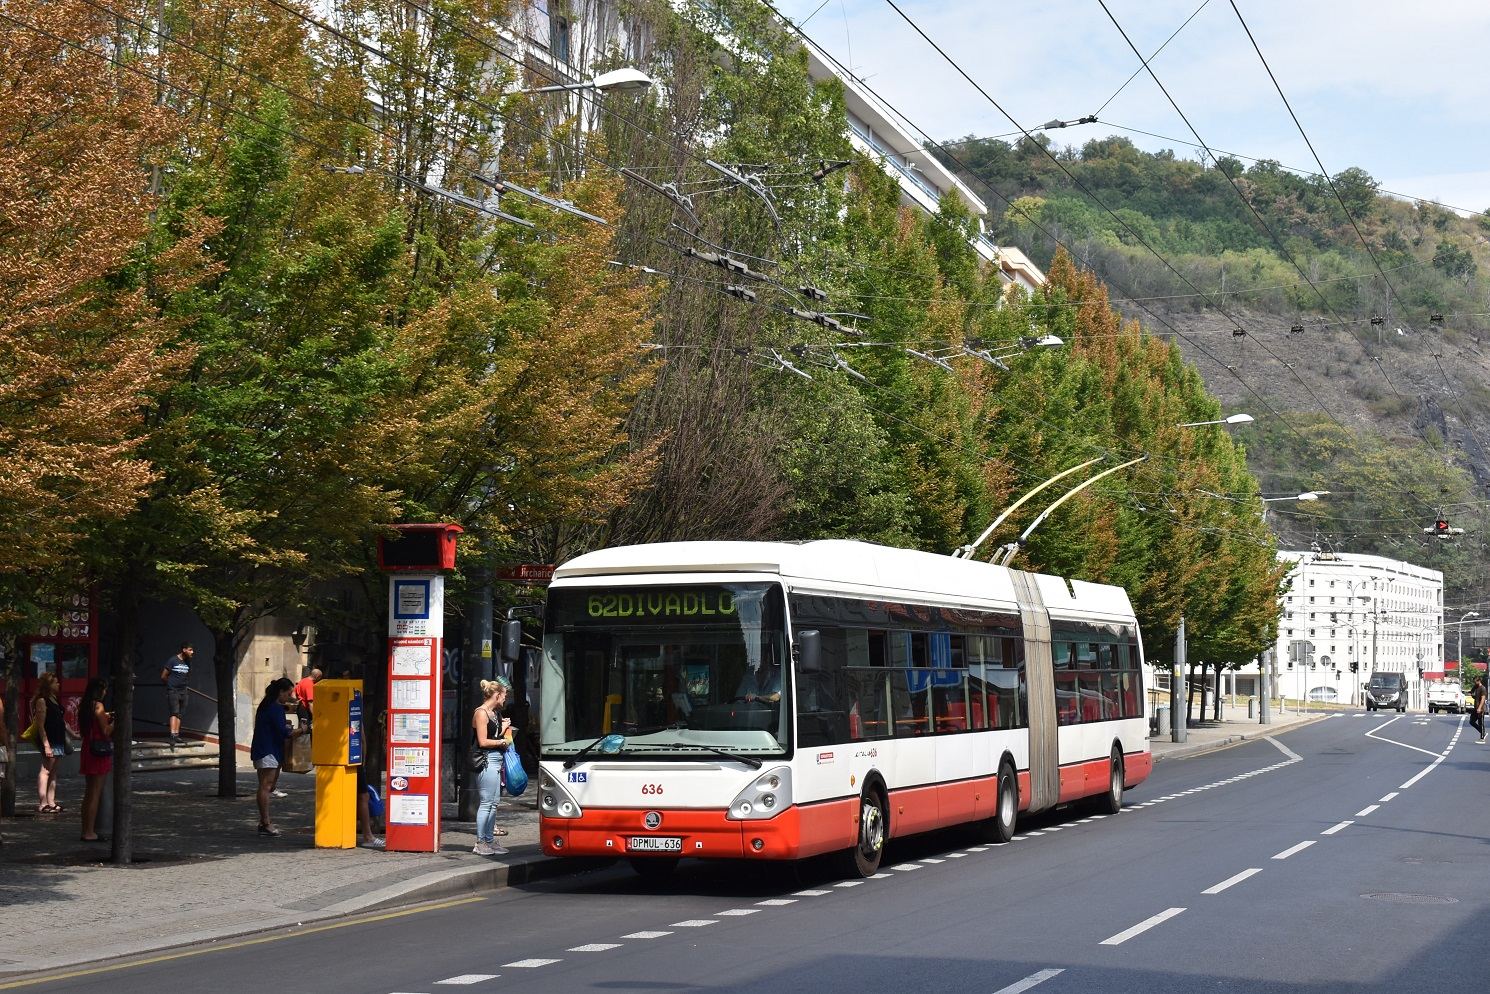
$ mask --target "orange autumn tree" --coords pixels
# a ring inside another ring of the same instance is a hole
[[[0,621],[16,624],[44,619],[50,581],[75,582],[77,545],[91,524],[129,514],[153,477],[152,467],[136,452],[142,429],[140,398],[169,380],[190,356],[172,344],[173,331],[142,288],[122,289],[118,278],[145,235],[152,207],[149,168],[175,133],[173,115],[155,106],[152,86],[140,75],[105,71],[113,23],[93,7],[75,0],[0,0],[0,297],[6,304],[0,311]],[[182,264],[195,257],[195,241],[185,240],[162,267],[162,279],[183,280]]]

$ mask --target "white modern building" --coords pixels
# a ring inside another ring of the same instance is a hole
[[[1275,694],[1319,702],[1362,703],[1362,688],[1374,671],[1405,673],[1413,707],[1423,707],[1423,675],[1443,671],[1443,575],[1440,571],[1384,557],[1343,553],[1279,551],[1279,560],[1290,564],[1274,655],[1278,683]]]

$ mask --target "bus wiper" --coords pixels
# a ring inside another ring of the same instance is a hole
[[[584,757],[597,748],[610,744],[610,748],[604,750],[606,754],[619,753],[624,746],[628,735],[632,736],[649,734],[684,727],[676,723],[640,729],[625,734],[617,733],[606,733],[580,750],[564,762],[563,768],[567,770],[578,764]]]
[[[648,746],[662,749],[671,748],[694,749],[708,752],[718,756],[743,763],[754,769],[762,768],[763,763],[761,759],[747,755],[734,753],[712,746],[700,744],[679,742],[680,743],[647,743]]]

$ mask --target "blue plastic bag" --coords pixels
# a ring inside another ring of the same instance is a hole
[[[384,815],[384,803],[377,789],[369,783],[367,786],[369,813],[373,819],[381,819]]]
[[[528,776],[522,764],[521,759],[515,746],[509,746],[503,753],[505,789],[508,794],[514,796],[521,795],[525,790],[528,784]]]

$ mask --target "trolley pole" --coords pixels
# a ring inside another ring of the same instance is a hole
[[[1185,690],[1184,668],[1186,661],[1186,644],[1185,621],[1182,615],[1176,636],[1173,667],[1171,678],[1171,726],[1172,742],[1179,743],[1186,741],[1187,729],[1184,710],[1187,697]]]

